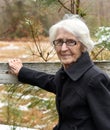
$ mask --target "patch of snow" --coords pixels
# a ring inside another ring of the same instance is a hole
[[[19,110],[23,111],[21,110],[25,111],[28,111],[27,105],[23,106],[20,105],[19,108]]]
[[[7,106],[7,103],[4,103],[0,102],[0,108],[5,107],[3,106]]]
[[[0,124],[0,130],[14,130],[12,129],[19,130],[38,130],[36,129],[35,129],[23,127],[12,126],[10,125],[11,126],[7,125]]]
[[[1,47],[0,50],[18,50],[19,48],[19,47],[12,44],[9,45],[4,47]]]
[[[32,95],[23,95],[21,99],[25,99],[25,100],[29,99],[33,97]]]
[[[50,108],[49,110],[43,111],[43,114],[45,114],[51,111]]]
[[[28,55],[24,54],[20,56],[23,58],[26,58],[30,56]]]
[[[47,126],[48,125],[37,125],[34,127],[38,129],[35,130],[41,130]]]
[[[28,111],[28,106],[31,104],[29,103],[23,106],[24,105],[21,105],[19,106],[19,110]]]

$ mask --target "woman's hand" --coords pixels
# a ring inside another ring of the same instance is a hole
[[[9,69],[11,70],[9,70],[11,74],[13,74],[17,76],[18,76],[18,74],[20,70],[23,66],[22,61],[19,59],[12,59],[8,61],[9,65]]]

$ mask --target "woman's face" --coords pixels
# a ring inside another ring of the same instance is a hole
[[[59,30],[58,28],[56,35],[56,39],[54,40],[59,41],[54,45],[55,47],[56,52],[58,56],[58,57],[63,65],[64,67],[65,68],[66,68],[71,64],[74,62],[76,62],[81,55],[82,53],[83,48],[82,45],[75,36],[71,33],[62,28],[60,28]],[[67,44],[66,43],[67,40],[69,40]]]

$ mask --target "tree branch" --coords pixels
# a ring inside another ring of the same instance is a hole
[[[59,0],[58,1],[61,5],[61,6],[67,10],[72,13],[71,11],[72,10],[68,8],[63,4],[65,3],[63,3]]]

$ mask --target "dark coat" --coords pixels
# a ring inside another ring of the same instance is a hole
[[[22,68],[19,73],[18,77],[19,81],[33,85],[36,85],[48,91],[56,94],[56,104],[59,117],[59,121],[57,126],[53,129],[56,130],[110,130],[110,80],[108,76],[102,71],[97,67],[94,64],[90,59],[89,54],[86,52],[82,54],[82,55],[78,60],[77,62],[72,64],[67,70],[64,70],[63,67],[55,74],[57,75],[52,75],[41,72],[39,72],[22,67]]]

